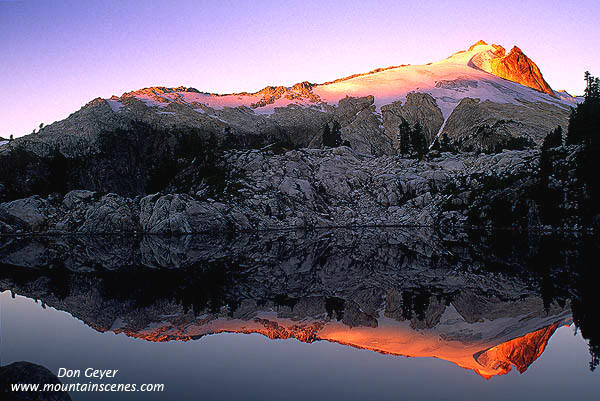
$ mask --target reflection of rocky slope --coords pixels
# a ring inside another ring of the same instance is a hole
[[[233,317],[222,314],[206,313],[199,316],[158,316],[143,327],[138,319],[134,323],[126,317],[109,327],[111,331],[151,341],[189,340],[216,333],[258,333],[273,339],[295,338],[306,343],[324,340],[382,353],[415,357],[435,357],[448,360],[464,368],[471,369],[485,377],[507,373],[513,365],[522,373],[541,355],[550,337],[560,325],[570,324],[570,309],[555,306],[546,313],[540,299],[531,298],[523,301],[507,302],[492,300],[496,307],[505,309],[503,318],[468,323],[451,303],[430,316],[431,310],[425,311],[424,320],[438,320],[435,324],[428,327],[417,328],[411,320],[394,320],[381,316],[375,317],[361,310],[349,300],[345,300],[346,306],[342,311],[328,314],[327,302],[315,297],[300,299],[292,309],[280,306],[265,311],[243,310],[243,317]],[[384,297],[385,308],[395,308],[401,305],[387,305],[388,299]],[[525,315],[514,314],[516,309],[524,309]]]
[[[191,269],[219,261],[229,265],[242,264],[246,266],[260,265],[264,269],[270,268],[274,271],[293,271],[332,265],[331,271],[350,271],[357,281],[366,278],[363,269],[378,270],[378,266],[387,266],[382,273],[397,266],[429,266],[434,259],[438,267],[473,268],[479,267],[484,263],[482,258],[476,256],[481,253],[489,254],[492,259],[497,252],[503,263],[511,264],[519,262],[512,251],[503,250],[499,243],[511,249],[513,238],[509,238],[484,247],[479,233],[473,241],[479,245],[473,246],[467,234],[461,232],[440,234],[430,229],[398,229],[367,228],[354,230],[276,231],[240,233],[236,235],[217,234],[178,236],[141,236],[121,235],[93,236],[80,235],[66,236],[16,236],[0,237],[0,263],[18,270],[56,267],[75,272],[87,272],[96,270],[121,271],[133,268],[154,269]],[[377,275],[373,280],[386,279]]]
[[[522,373],[543,353],[549,339],[562,322],[557,323],[515,339],[506,342],[489,349],[477,355],[476,359],[478,363],[492,369],[503,369],[510,370],[512,364]]]
[[[506,373],[512,364],[521,371],[538,357],[557,325],[570,323],[570,305],[543,301],[522,264],[522,254],[515,250],[524,243],[511,238],[499,245],[500,234],[493,236],[493,242],[476,245],[461,235],[439,237],[428,231],[397,231],[363,230],[314,233],[272,233],[264,235],[244,235],[232,239],[204,237],[144,237],[139,239],[87,237],[15,239],[0,248],[1,261],[5,264],[0,281],[0,288],[40,300],[45,304],[68,312],[99,331],[111,331],[154,341],[187,340],[218,332],[260,333],[272,338],[295,338],[308,342],[324,340],[397,355],[432,356],[448,360],[487,376]],[[504,273],[485,272],[489,265],[493,268]]]
[[[123,300],[109,298],[102,280],[92,280],[81,277],[69,281],[69,293],[62,300],[49,290],[48,282],[42,277],[23,286],[4,281],[3,290],[9,288],[19,294],[42,300],[45,304],[68,312],[100,331],[110,331],[151,341],[191,340],[210,334],[225,332],[240,333],[259,333],[273,339],[295,338],[307,342],[325,340],[384,353],[418,357],[432,356],[451,361],[462,367],[474,370],[485,377],[508,372],[513,364],[522,372],[541,354],[549,337],[560,324],[570,324],[570,309],[553,305],[547,311],[539,297],[504,291],[502,295],[509,300],[481,293],[476,298],[501,313],[476,319],[468,313],[472,306],[467,299],[461,300],[464,309],[458,310],[442,285],[436,284],[436,292],[421,297],[422,304],[414,304],[415,298],[413,290],[407,289],[364,288],[360,289],[326,288],[320,291],[311,288],[311,279],[304,279],[302,292],[307,295],[296,298],[278,297],[274,292],[267,299],[252,299],[252,292],[239,294],[235,309],[228,304],[216,309],[210,304],[190,312],[182,305],[163,298],[148,305],[138,303],[135,298]],[[460,291],[461,284],[454,282],[455,291]],[[424,308],[418,312],[412,311],[413,307]],[[397,316],[389,311],[402,311]]]

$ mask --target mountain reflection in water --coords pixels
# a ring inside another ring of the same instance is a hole
[[[598,277],[593,257],[598,254],[599,242],[594,236],[562,236],[508,232],[464,232],[439,234],[431,230],[365,229],[306,232],[273,232],[232,236],[135,237],[113,236],[4,237],[0,239],[0,291],[9,290],[67,312],[100,332],[110,331],[151,341],[191,340],[219,332],[259,333],[273,339],[295,338],[305,342],[324,340],[388,354],[445,359],[487,378],[508,373],[513,367],[522,373],[541,355],[556,328],[574,323],[589,342],[592,369],[598,365],[600,350],[595,288]]]

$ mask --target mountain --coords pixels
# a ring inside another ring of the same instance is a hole
[[[198,129],[207,135],[212,134],[222,137],[224,133],[235,138],[249,136],[264,144],[280,138],[302,147],[320,147],[323,126],[335,120],[342,124],[341,137],[359,152],[377,154],[396,154],[398,147],[397,134],[400,117],[406,118],[411,124],[421,122],[430,143],[444,132],[460,147],[467,150],[480,147],[482,128],[490,131],[499,144],[515,137],[532,144],[539,144],[550,130],[560,125],[565,129],[570,110],[580,99],[551,89],[536,64],[516,46],[507,54],[503,47],[479,41],[467,50],[458,52],[444,60],[424,65],[404,65],[378,69],[320,84],[302,82],[289,87],[271,85],[255,93],[242,92],[224,95],[202,92],[192,88],[149,87],[106,99],[96,98],[68,118],[45,127],[35,140],[58,146],[65,155],[83,151],[80,146],[94,150],[95,137],[102,132],[133,128],[133,122],[141,122],[160,129],[176,127]]]
[[[477,54],[470,60],[469,64],[499,77],[512,81],[548,94],[551,96],[557,97],[555,93],[543,77],[541,72],[536,64],[523,53],[520,48],[515,45],[507,56],[504,47],[497,45],[491,45],[492,48],[486,51],[479,51],[488,45],[484,41],[480,41],[469,48],[469,51],[477,51]]]
[[[556,105],[575,103],[575,99],[561,98],[556,101],[557,96],[544,79],[537,65],[515,46],[507,56],[503,47],[479,41],[467,51],[461,51],[442,61],[421,66],[406,65],[377,69],[368,73],[355,75],[322,84],[299,83],[291,87],[269,86],[255,93],[246,92],[223,95],[200,92],[192,88],[174,88],[154,87],[126,93],[121,96],[105,100],[115,112],[127,112],[127,99],[133,98],[142,102],[148,106],[157,108],[157,113],[165,113],[171,104],[176,103],[190,106],[200,113],[210,112],[228,107],[248,107],[258,114],[271,116],[279,108],[292,105],[323,110],[328,106],[334,106],[346,97],[374,97],[375,112],[382,117],[382,107],[398,101],[406,103],[408,93],[427,93],[433,97],[445,120],[449,117],[461,100],[467,97],[497,103],[519,104],[525,102],[544,102]],[[549,95],[549,97],[509,83],[503,80],[514,82]]]
[[[564,192],[554,197],[557,214],[546,207],[536,174],[540,162],[537,146],[555,126],[567,127],[571,106],[580,101],[565,92],[550,91],[538,67],[516,47],[507,54],[502,47],[480,42],[439,62],[416,66],[407,65],[380,69],[321,84],[304,82],[288,87],[267,87],[259,92],[222,95],[204,93],[192,88],[147,88],[107,99],[95,99],[66,119],[42,128],[38,133],[16,139],[0,147],[0,202],[0,231],[158,232],[181,233],[227,229],[345,226],[371,224],[461,224],[536,227],[547,224],[549,215],[561,216],[551,224],[577,225],[580,200],[586,197],[569,171],[575,168],[579,147],[564,148],[554,157],[571,155],[553,178],[552,186]],[[432,152],[424,161],[399,156],[398,130],[403,118],[411,124],[421,123],[428,145],[435,145],[440,134],[458,154]],[[342,147],[322,149],[324,128],[338,126]]]

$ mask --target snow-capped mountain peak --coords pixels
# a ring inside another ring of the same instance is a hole
[[[155,127],[190,127],[217,134],[232,132],[240,135],[265,136],[285,136],[298,145],[306,147],[320,146],[323,126],[335,121],[341,124],[343,138],[357,151],[375,154],[395,154],[398,149],[398,126],[403,118],[413,125],[420,122],[429,144],[435,143],[435,137],[446,134],[463,149],[496,147],[502,145],[479,136],[478,132],[494,131],[494,140],[506,144],[511,137],[529,145],[541,143],[548,132],[561,125],[566,130],[570,111],[581,99],[551,89],[544,79],[537,65],[516,46],[508,53],[501,45],[479,42],[440,61],[423,65],[402,65],[378,69],[319,84],[304,81],[291,86],[268,86],[255,93],[242,92],[221,95],[184,87],[171,88],[158,86],[141,89],[106,99],[97,98],[65,120],[45,128],[45,134],[69,133],[80,135],[82,126],[88,132],[129,127],[132,121],[141,121]]]
[[[119,101],[128,97],[134,97],[150,106],[163,107],[174,101],[191,105],[198,110],[202,105],[216,109],[227,107],[248,107],[260,114],[271,114],[276,107],[285,107],[291,104],[304,106],[317,105],[321,103],[335,104],[345,97],[360,97],[373,95],[378,109],[383,105],[406,100],[406,95],[411,92],[426,92],[436,98],[444,116],[448,116],[461,98],[469,97],[506,103],[524,101],[569,102],[568,98],[559,98],[546,82],[536,64],[531,60],[516,46],[507,54],[502,46],[479,41],[466,50],[460,51],[441,61],[424,65],[405,65],[380,69],[321,84],[300,83],[290,87],[280,86],[267,86],[263,90],[253,93],[243,92],[226,95],[201,92],[190,88],[175,88],[153,87],[126,93],[119,98],[113,97],[109,102],[115,111],[123,111]],[[498,77],[536,90],[532,92],[525,88],[498,79]],[[543,96],[538,92],[544,93],[553,98]]]

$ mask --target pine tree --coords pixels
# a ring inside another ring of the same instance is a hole
[[[595,101],[596,102],[600,101],[600,78],[597,77],[596,76],[590,84],[589,97],[591,101]]]
[[[591,82],[593,78],[590,73],[589,71],[585,71],[584,74],[584,79],[586,82],[586,88],[584,93],[584,97],[586,98],[590,95],[589,94],[588,92],[591,86]]]
[[[600,128],[600,82],[598,78],[594,77],[588,72],[585,73],[586,86],[584,102],[578,105],[572,111],[569,120],[569,124],[567,136],[567,144],[577,144],[581,143],[590,144],[593,140],[598,141],[598,131]]]
[[[427,152],[427,142],[423,132],[423,130],[421,125],[418,121],[414,126],[411,132],[411,143],[413,150],[416,154],[418,158],[422,158]]]
[[[403,118],[401,118],[401,122],[399,126],[398,136],[399,150],[399,154],[406,155],[410,153],[410,140],[411,132],[410,127],[407,121]]]
[[[539,166],[539,178],[537,190],[537,195],[540,212],[540,216],[545,223],[552,224],[560,224],[561,214],[561,210],[558,206],[562,197],[562,190],[558,190],[550,186],[550,178],[554,172],[553,163],[553,152],[549,150],[562,145],[562,128],[559,126],[547,134],[543,142],[541,152]]]
[[[563,133],[562,128],[563,127],[559,126],[549,133],[545,138],[542,145],[542,150],[546,150],[552,148],[562,146],[563,142]]]
[[[581,205],[581,214],[585,221],[589,221],[592,217],[600,214],[600,176],[598,172],[600,168],[600,82],[587,71],[585,77],[586,82],[585,101],[572,110],[569,122],[567,137],[567,144],[582,144],[582,150],[577,157],[577,164],[576,175],[580,182],[585,185],[586,196]]]
[[[584,94],[585,102],[592,102],[600,100],[600,82],[599,78],[592,76],[588,70],[584,74],[584,78],[586,82],[586,88]]]
[[[332,137],[332,143],[333,143],[332,147],[338,147],[342,145],[341,131],[341,127],[339,123],[340,122],[334,121],[333,124],[331,133]]]
[[[329,125],[330,124],[325,124],[323,128],[322,141],[323,146],[331,147],[332,146],[332,142],[331,131]]]
[[[441,143],[441,151],[444,152],[449,152],[453,151],[450,141],[449,137],[446,132],[442,134]]]

